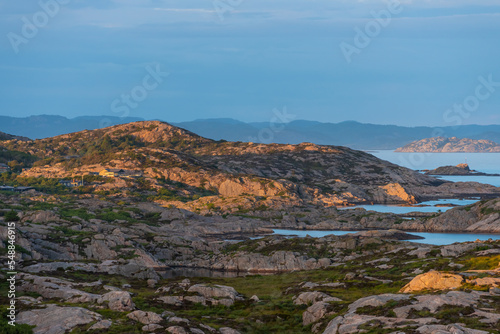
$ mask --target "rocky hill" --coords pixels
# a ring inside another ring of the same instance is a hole
[[[185,197],[196,189],[227,197],[262,196],[292,203],[303,202],[331,205],[346,205],[356,203],[415,203],[423,199],[454,197],[458,195],[500,195],[500,189],[490,186],[470,187],[466,184],[456,185],[430,177],[379,159],[370,154],[342,147],[305,143],[296,145],[276,144],[264,144],[218,141],[207,139],[183,129],[159,121],[148,121],[125,124],[97,130],[85,131],[34,141],[9,141],[7,147],[12,150],[26,152],[39,158],[32,168],[22,173],[26,177],[68,178],[98,172],[106,168],[133,170],[140,172],[144,177],[139,180],[117,178],[97,190],[117,191],[144,188],[156,191],[167,188]]]
[[[396,149],[396,152],[419,152],[442,153],[464,152],[485,153],[500,152],[500,145],[490,140],[476,140],[465,138],[461,139],[456,137],[447,138],[443,137],[433,137],[415,141],[400,148]]]
[[[428,170],[424,172],[428,175],[470,175],[475,173],[471,170],[468,164],[459,164],[455,166],[442,166],[432,170]]]
[[[399,228],[406,230],[436,232],[455,232],[459,231],[471,233],[500,233],[500,198],[487,201],[481,201],[469,206],[453,208],[435,217],[431,217],[427,219],[420,220],[406,221],[401,224]]]

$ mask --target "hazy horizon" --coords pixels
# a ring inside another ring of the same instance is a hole
[[[131,116],[122,119],[125,120],[128,118],[137,118],[137,121],[158,121],[175,124],[184,123],[208,121],[223,120],[229,120],[247,124],[268,123],[271,121],[267,120],[245,121],[235,118],[227,117],[200,118],[177,121],[171,121],[167,119],[153,118],[145,118],[138,116]],[[365,122],[348,119],[336,122],[326,122],[310,119],[293,119],[288,121],[283,121],[279,120],[278,124],[286,124],[298,121],[299,122],[315,122],[327,124],[332,124],[349,123],[349,122],[369,125],[392,126],[396,126],[412,128],[419,127],[437,127],[439,126],[425,125],[402,125],[387,123]],[[0,117],[5,116],[22,119],[26,118],[46,116],[51,117],[63,117],[71,120],[88,117],[93,118],[121,118],[113,114],[105,115],[83,115],[67,116],[55,114],[34,114],[27,116],[13,116],[0,114]],[[483,124],[462,124],[476,126],[500,125],[500,121],[499,123]],[[456,127],[453,125],[447,125],[450,127]]]

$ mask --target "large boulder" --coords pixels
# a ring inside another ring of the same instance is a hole
[[[112,291],[105,294],[98,300],[99,303],[108,302],[108,306],[111,310],[123,312],[127,311],[131,311],[135,309],[135,305],[132,300],[130,293],[126,291]]]
[[[464,281],[464,279],[462,276],[454,274],[435,271],[430,271],[430,272],[423,274],[417,276],[400,290],[400,292],[405,293],[409,293],[421,291],[426,290],[440,290],[455,289],[460,287]]]
[[[103,317],[96,313],[80,307],[61,307],[54,305],[48,305],[46,308],[20,312],[17,317],[17,322],[21,324],[27,324],[32,326],[36,326],[33,331],[34,334],[63,334],[80,325],[85,325],[95,321],[100,321]]]

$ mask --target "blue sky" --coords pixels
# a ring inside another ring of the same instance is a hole
[[[390,21],[371,38],[368,46],[361,48],[346,61],[340,46],[342,42],[354,46],[355,29],[377,24],[371,12],[390,11],[386,1],[301,0],[58,0],[20,1],[0,0],[0,114],[20,117],[35,114],[56,114],[71,117],[86,115],[134,116],[175,122],[206,118],[230,117],[244,121],[268,121],[274,116],[273,109],[285,107],[295,118],[331,122],[350,120],[382,124],[417,125],[453,125],[443,117],[447,110],[474,95],[481,76],[500,83],[500,3],[496,0],[406,0],[399,3],[400,12],[392,14]],[[466,116],[460,116],[462,124],[500,124],[500,85]],[[157,66],[168,74],[152,89],[143,89],[144,78]],[[24,22],[32,22],[38,20],[38,33],[23,35]],[[45,15],[40,3],[46,4],[60,1],[59,9]],[[137,99],[126,105],[122,97],[135,91]]]

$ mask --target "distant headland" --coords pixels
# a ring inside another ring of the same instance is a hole
[[[448,138],[442,137],[433,137],[412,142],[400,148],[396,149],[396,152],[418,152],[441,153],[455,153],[459,152],[470,153],[496,153],[500,152],[500,144],[489,140],[480,139],[478,140],[473,139],[452,137]]]

